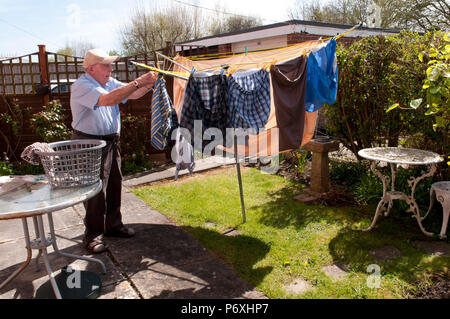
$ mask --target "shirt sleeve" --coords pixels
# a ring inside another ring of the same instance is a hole
[[[80,104],[85,107],[92,109],[96,106],[101,95],[108,93],[105,89],[100,86],[96,86],[86,81],[82,81],[75,86],[75,88],[72,86],[71,98],[76,100]]]
[[[112,79],[114,87],[115,88],[117,88],[127,85],[127,84],[117,80],[113,78]],[[129,100],[127,99],[126,99],[122,101],[122,104],[124,104]]]

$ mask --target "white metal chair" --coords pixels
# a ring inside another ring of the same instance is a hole
[[[446,238],[446,234],[448,223],[450,212],[450,181],[444,181],[438,182],[432,184],[430,191],[430,206],[428,211],[425,216],[421,220],[423,221],[427,217],[431,210],[434,203],[434,197],[436,196],[437,199],[441,204],[443,208],[443,222],[440,234],[440,238],[442,239]]]

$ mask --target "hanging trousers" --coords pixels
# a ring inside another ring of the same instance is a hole
[[[121,167],[120,144],[120,138],[118,134],[103,136],[97,136],[86,134],[82,132],[74,130],[72,135],[72,139],[97,139],[104,140],[107,144],[102,150],[102,159],[100,175],[103,184],[102,189],[96,196],[84,202],[86,213],[84,220],[85,228],[85,238],[86,242],[90,242],[96,237],[105,233],[120,229],[123,225],[121,211],[120,212],[121,202],[122,176]]]

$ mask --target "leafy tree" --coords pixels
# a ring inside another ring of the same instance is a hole
[[[395,9],[395,21],[399,27],[406,29],[415,29],[424,31],[443,30],[450,30],[450,2],[447,0],[391,0]]]
[[[324,3],[318,0],[297,0],[296,5],[288,10],[288,17],[291,19],[301,19],[315,21],[344,24],[355,25],[361,22],[365,22],[368,24],[370,16],[374,14],[375,9],[371,7],[372,1],[370,0],[359,0],[355,1],[349,0],[337,0],[332,2]]]
[[[438,30],[436,29],[448,30],[450,26],[450,5],[447,0],[344,0],[331,1],[324,3],[318,0],[297,0],[296,5],[288,10],[288,17],[291,19],[299,19],[355,25],[362,22],[369,26],[409,30],[423,31]]]

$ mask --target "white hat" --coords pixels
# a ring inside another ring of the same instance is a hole
[[[110,64],[116,61],[121,58],[118,56],[110,56],[101,49],[90,49],[86,54],[84,59],[83,66],[84,68],[88,68],[90,66],[97,64]]]

